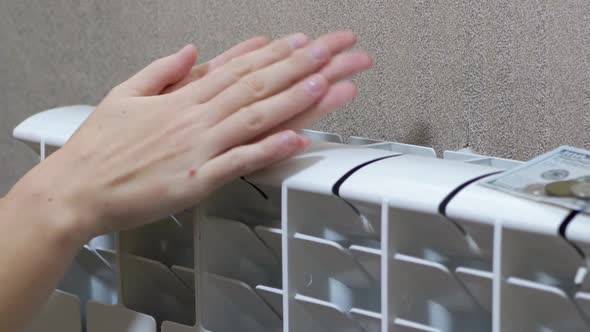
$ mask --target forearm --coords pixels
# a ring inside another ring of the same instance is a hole
[[[74,216],[59,207],[52,205],[57,205],[46,191],[38,189],[30,175],[19,182],[8,195],[0,200],[0,331],[20,331],[39,309],[60,280],[67,267],[85,240],[85,236],[76,230]]]

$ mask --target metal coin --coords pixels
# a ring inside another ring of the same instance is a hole
[[[576,197],[584,199],[590,199],[590,182],[579,182],[572,185],[571,190],[571,191]]]
[[[545,184],[539,183],[534,183],[536,184],[532,184],[528,185],[522,189],[525,193],[536,196],[542,196],[546,195],[545,188]]]
[[[571,197],[574,195],[571,191],[571,187],[578,182],[570,180],[568,181],[559,181],[550,183],[546,185],[545,186],[545,190],[547,194],[551,196],[564,197]]]

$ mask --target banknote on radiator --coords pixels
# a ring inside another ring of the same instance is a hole
[[[479,183],[484,186],[529,199],[556,205],[586,213],[590,212],[590,151],[568,146],[563,146],[537,157],[511,170],[486,179]]]

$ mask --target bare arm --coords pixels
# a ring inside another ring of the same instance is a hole
[[[45,194],[36,190],[36,185],[24,180],[0,201],[0,324],[0,331],[17,331],[35,314],[57,283],[82,244],[88,239],[88,234],[78,229],[74,220],[67,216],[66,212],[52,207]]]
[[[38,310],[60,279],[81,245],[96,235],[139,226],[159,219],[173,212],[193,205],[227,181],[289,157],[305,148],[310,142],[291,130],[307,125],[322,115],[351,101],[357,93],[353,83],[342,79],[371,66],[371,60],[365,52],[340,53],[356,44],[355,36],[350,31],[325,35],[314,41],[301,34],[292,35],[269,43],[259,38],[241,44],[205,65],[194,67],[197,55],[194,47],[189,46],[174,54],[156,61],[125,82],[114,88],[65,146],[29,172],[0,202],[0,331],[19,331]]]

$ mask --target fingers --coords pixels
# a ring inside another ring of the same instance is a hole
[[[166,88],[162,93],[170,93],[176,91],[189,84],[201,78],[205,75],[237,57],[255,50],[267,45],[269,41],[266,37],[255,37],[242,42],[207,62],[192,68],[189,74],[182,80]]]
[[[235,58],[227,64],[223,65],[216,70],[211,75],[207,75],[201,79],[188,85],[182,89],[178,91],[179,94],[197,104],[208,101],[226,88],[242,78],[244,76],[252,72],[288,57],[295,49],[302,47],[307,44],[308,40],[305,35],[298,33],[275,41],[259,49]]]
[[[331,86],[326,94],[321,99],[318,103],[311,108],[297,115],[271,130],[268,134],[270,134],[288,129],[292,129],[293,130],[306,128],[317,121],[325,115],[336,110],[353,101],[357,94],[356,86],[350,81],[342,81]]]
[[[370,68],[373,63],[372,58],[364,51],[354,51],[349,53],[339,55],[333,59],[328,65],[323,68],[320,72],[332,85],[322,99],[310,109],[303,112],[290,119],[272,130],[272,132],[276,132],[288,129],[293,129],[293,130],[305,128],[319,120],[323,116],[340,108],[351,102],[357,96],[357,90],[355,85],[350,81],[337,82],[343,79],[350,76],[364,71]]]
[[[308,138],[298,135],[292,131],[285,131],[269,136],[255,143],[236,147],[210,160],[200,167],[199,172],[199,179],[205,182],[205,187],[213,189],[237,177],[246,175],[280,161],[290,157],[308,146],[310,142]]]
[[[370,56],[364,51],[354,51],[349,53],[337,55],[334,59],[319,72],[332,84],[327,93],[323,96],[319,102],[315,104],[309,109],[304,111],[264,134],[265,135],[288,129],[293,129],[293,130],[305,128],[319,120],[323,116],[338,109],[351,102],[357,96],[357,90],[355,85],[350,81],[337,82],[347,77],[364,71],[368,69],[372,66],[373,62]]]
[[[328,89],[328,82],[322,75],[314,74],[301,82],[282,92],[273,96],[250,105],[233,114],[216,125],[212,131],[212,140],[218,143],[217,147],[218,151],[223,151],[235,145],[242,144],[250,141],[254,138],[287,120],[315,104],[324,94]]]
[[[346,31],[339,31],[331,33],[326,34],[318,38],[317,41],[323,44],[332,51],[333,55],[339,53],[351,47],[356,44],[357,38],[355,34],[351,31],[344,30]]]
[[[214,70],[223,65],[227,63],[233,59],[237,57],[258,49],[262,47],[267,45],[269,42],[268,38],[259,36],[247,40],[231,48],[213,59],[209,61],[211,70]]]
[[[129,79],[119,85],[116,89],[130,96],[148,96],[160,94],[164,88],[179,81],[187,75],[197,60],[197,49],[192,45],[187,45],[176,53],[156,60]]]
[[[207,103],[208,107],[215,111],[207,115],[213,118],[213,122],[220,121],[241,108],[282,91],[306,76],[321,69],[331,58],[334,51],[338,52],[354,45],[356,38],[349,32],[338,32],[323,36],[307,47],[296,51],[289,57],[243,77]]]
[[[319,72],[326,77],[330,83],[334,83],[353,75],[369,69],[373,63],[372,58],[364,51],[353,51],[349,53],[340,54],[332,59],[330,63]]]

